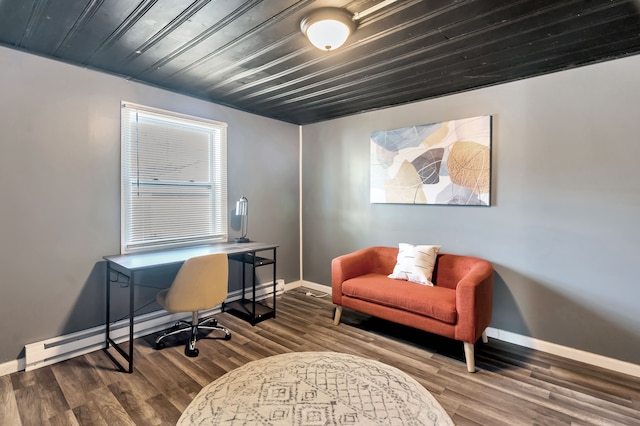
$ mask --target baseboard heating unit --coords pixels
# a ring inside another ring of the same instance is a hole
[[[25,370],[30,371],[48,365],[101,349],[105,347],[105,325],[92,328],[26,345],[25,350]],[[172,314],[165,311],[156,311],[135,317],[134,324],[134,338],[136,338],[164,330],[180,319],[191,320],[191,314]],[[111,335],[116,344],[128,340],[129,332],[129,318],[111,324],[110,330]],[[260,285],[256,287],[256,300],[262,300],[272,295],[273,282]],[[230,292],[225,303],[232,302],[241,298],[241,290]],[[284,280],[276,280],[276,294],[281,294],[285,288]],[[201,313],[202,316],[212,315],[220,313],[221,309],[218,307]]]

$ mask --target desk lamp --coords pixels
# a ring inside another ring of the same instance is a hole
[[[236,215],[241,216],[241,235],[239,238],[235,238],[235,243],[246,243],[251,241],[247,238],[248,222],[248,199],[243,196],[236,202]]]

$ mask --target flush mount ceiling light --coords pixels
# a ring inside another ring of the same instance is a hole
[[[333,7],[327,7],[315,10],[301,21],[301,30],[308,38],[313,45],[322,50],[329,51],[333,50],[343,45],[351,33],[355,30],[356,26],[351,13],[344,9]]]
[[[399,0],[385,0],[363,11],[353,14],[344,9],[336,7],[324,7],[311,12],[308,16],[303,19],[300,24],[301,30],[314,46],[322,50],[329,51],[337,49],[344,44],[352,32],[356,29],[357,23],[360,19],[377,11]]]

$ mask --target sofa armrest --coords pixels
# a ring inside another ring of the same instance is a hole
[[[371,273],[390,274],[396,262],[398,250],[397,248],[375,246],[377,247],[369,247],[334,258],[331,265],[332,271],[332,299],[334,304],[340,304],[342,293],[342,283],[352,278]]]
[[[474,344],[491,322],[492,312],[494,273],[493,267],[490,262],[482,259],[476,258],[473,265],[469,270],[459,281],[456,287],[456,309],[458,313],[458,322],[456,326],[456,339]]]

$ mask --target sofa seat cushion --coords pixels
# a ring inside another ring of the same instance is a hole
[[[456,324],[457,320],[456,301],[456,292],[452,289],[436,286],[432,287],[401,280],[390,279],[386,275],[370,273],[347,280],[342,283],[342,295],[399,309],[420,315],[430,317],[449,324]]]

